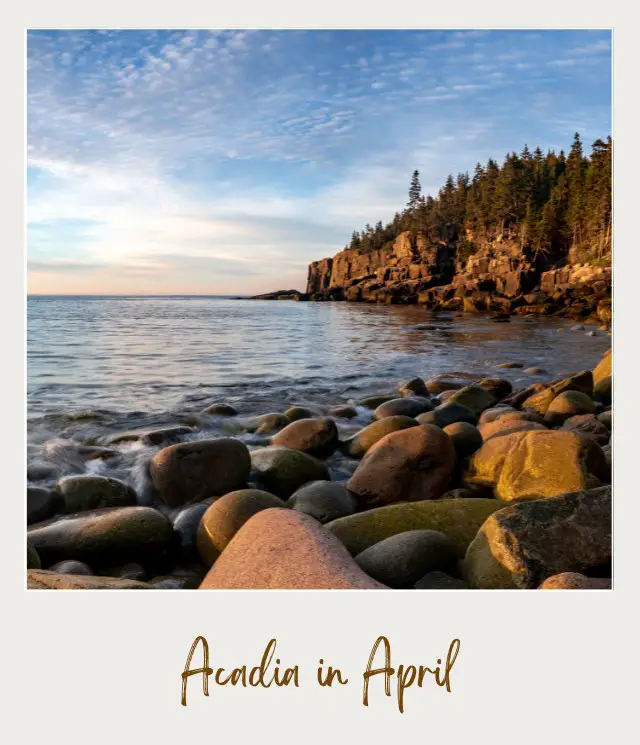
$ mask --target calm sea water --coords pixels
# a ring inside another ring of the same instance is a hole
[[[585,331],[569,331],[576,324],[558,319],[515,318],[509,323],[496,323],[481,315],[433,314],[417,306],[386,306],[340,303],[238,300],[218,297],[32,296],[28,298],[28,379],[29,461],[51,460],[65,442],[84,442],[121,429],[179,423],[181,415],[198,412],[214,401],[232,403],[243,416],[282,410],[293,404],[322,408],[373,394],[390,392],[403,380],[446,372],[465,372],[484,376],[496,373],[520,385],[593,367],[612,341],[603,331],[590,338]],[[495,365],[508,360],[545,369],[544,376],[529,376],[521,370],[496,370]],[[75,414],[89,410],[99,413],[94,422],[78,420]],[[366,422],[364,417],[347,425],[356,428]],[[102,468],[102,461],[89,461],[92,469]]]

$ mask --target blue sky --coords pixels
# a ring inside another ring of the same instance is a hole
[[[389,220],[405,203],[411,170],[419,168],[424,192],[436,192],[450,172],[460,172],[524,146],[567,149],[576,130],[587,144],[611,133],[611,40],[609,31],[207,31],[98,31],[34,31],[28,33],[28,132],[27,155],[29,292],[42,293],[245,293],[305,287],[308,262],[335,254],[363,224]]]

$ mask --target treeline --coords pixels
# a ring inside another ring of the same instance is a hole
[[[436,196],[422,196],[419,171],[412,173],[408,205],[385,226],[380,222],[353,234],[348,248],[368,252],[392,243],[401,232],[408,230],[415,235],[422,233],[433,243],[456,243],[458,259],[463,260],[478,250],[482,245],[499,237],[519,241],[523,253],[534,259],[543,258],[546,263],[562,260],[571,253],[572,259],[606,262],[610,260],[612,233],[612,140],[595,140],[589,155],[585,155],[580,137],[577,132],[569,153],[549,151],[545,154],[538,146],[532,153],[526,145],[520,154],[513,152],[507,155],[501,166],[491,158],[486,165],[477,164],[472,177],[467,173],[449,176]]]

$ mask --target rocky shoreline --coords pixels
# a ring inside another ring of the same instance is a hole
[[[65,475],[48,484],[41,468],[42,485],[27,488],[27,586],[34,589],[469,589],[611,588],[611,352],[593,369],[515,390],[508,379],[447,374],[409,380],[390,396],[384,391],[361,400],[314,410],[300,406],[245,419],[237,409],[221,401],[168,427],[125,432],[72,444],[77,463],[105,462],[136,446],[148,456],[136,478],[117,478],[84,472]],[[228,423],[230,436],[208,437],[202,423],[213,419]],[[242,432],[256,439],[250,447],[238,437]],[[347,428],[350,421],[367,422],[355,430]]]

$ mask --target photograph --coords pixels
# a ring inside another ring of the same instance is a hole
[[[26,570],[18,567],[28,596],[35,590],[615,590],[612,556],[613,360],[613,31],[603,29],[469,28],[25,28],[26,518]]]

